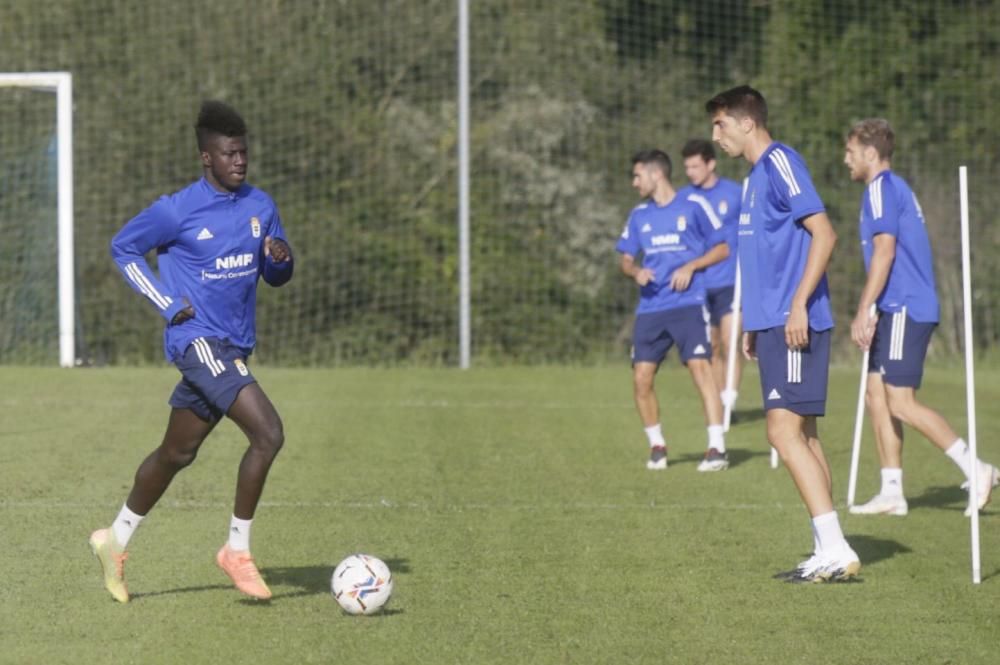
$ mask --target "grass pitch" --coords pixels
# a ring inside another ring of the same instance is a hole
[[[656,381],[672,458],[667,472],[645,471],[646,444],[632,404],[628,368],[452,370],[256,370],[257,376],[283,416],[288,440],[271,474],[254,526],[253,551],[276,597],[269,604],[245,600],[214,565],[214,553],[225,539],[243,437],[231,422],[221,425],[134,536],[126,569],[132,603],[118,606],[104,590],[86,539],[92,529],[109,524],[127,494],[135,467],[160,439],[167,415],[166,399],[178,376],[172,368],[74,370],[1,368],[3,421],[0,425],[0,564],[0,663],[631,663],[996,663],[1000,626],[1000,512],[995,503],[982,517],[983,584],[970,584],[969,530],[957,468],[920,436],[909,431],[904,467],[911,514],[904,518],[849,516],[844,509],[858,370],[833,370],[828,414],[820,428],[835,475],[835,497],[848,537],[864,563],[859,583],[802,587],[773,581],[770,575],[803,559],[811,548],[809,521],[785,469],[770,470],[755,375],[751,369],[743,385],[739,417],[728,437],[732,469],[715,475],[695,472],[706,439],[699,405],[687,374],[672,362]],[[337,561],[356,550],[381,556],[395,572],[396,588],[386,612],[373,617],[347,617],[329,595],[329,577]],[[959,368],[929,370],[921,395],[965,431],[964,381]],[[978,373],[980,456],[998,463],[1000,371]],[[857,500],[877,492],[878,470],[870,432],[866,431]]]

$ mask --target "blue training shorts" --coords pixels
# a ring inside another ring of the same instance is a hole
[[[785,409],[804,416],[822,416],[825,412],[832,329],[820,332],[810,329],[808,346],[802,349],[790,350],[786,344],[784,325],[756,332],[756,346],[764,407],[765,411],[777,408]]]
[[[239,392],[247,385],[256,381],[245,362],[247,353],[241,349],[216,338],[198,338],[189,345],[184,354],[175,364],[182,374],[182,378],[175,388],[168,402],[174,408],[189,409],[205,421],[221,420],[235,401]]]
[[[893,313],[881,312],[869,352],[869,372],[880,373],[884,382],[892,386],[920,388],[925,360],[931,337],[938,323],[918,322],[909,317],[904,310]]]
[[[733,312],[733,303],[735,290],[735,286],[729,286],[711,289],[706,290],[706,306],[709,312],[711,325],[716,327],[720,325],[723,317]]]
[[[712,351],[709,333],[707,309],[700,305],[693,305],[667,310],[637,314],[633,336],[632,359],[633,364],[639,362],[661,363],[671,347],[676,343],[682,361],[686,364],[688,360],[700,358],[710,360]]]

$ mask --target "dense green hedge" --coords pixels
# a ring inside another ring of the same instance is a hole
[[[841,349],[862,276],[855,228],[860,187],[848,181],[842,162],[843,131],[856,118],[883,114],[895,124],[899,137],[896,166],[915,186],[931,226],[945,319],[935,352],[958,350],[961,310],[957,220],[957,165],[968,164],[972,171],[975,265],[990,266],[1000,242],[992,217],[999,196],[992,182],[1000,141],[992,113],[1000,95],[1000,10],[994,2],[948,0],[842,1],[630,0],[472,0],[473,159],[473,352],[477,362],[582,362],[622,356],[635,290],[617,272],[613,244],[634,198],[626,176],[629,155],[639,146],[660,145],[677,157],[685,138],[709,134],[702,104],[716,91],[748,81],[770,99],[773,134],[805,154],[841,237],[831,270]],[[251,180],[277,199],[299,262],[295,280],[283,290],[262,289],[259,320],[261,360],[293,364],[372,363],[454,363],[457,355],[456,167],[456,19],[454,2],[256,0],[240,9],[192,0],[137,3],[85,0],[12,0],[0,8],[0,62],[9,71],[65,70],[74,72],[77,260],[81,356],[93,362],[150,362],[160,357],[160,322],[149,306],[127,288],[107,255],[107,242],[121,224],[161,194],[182,187],[200,174],[191,125],[201,99],[222,98],[242,109],[251,127]],[[994,273],[976,275],[977,344],[989,347],[1000,335]],[[0,320],[0,362],[32,361],[9,321],[37,316],[18,304]],[[1,136],[8,147],[31,133],[7,90],[0,105]],[[5,186],[0,202],[0,225],[9,240],[26,226],[8,212],[14,186]],[[28,282],[0,271],[6,303]],[[739,180],[747,165],[722,158],[723,172]],[[23,236],[9,245],[15,253],[48,242]]]

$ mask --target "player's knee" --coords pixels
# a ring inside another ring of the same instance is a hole
[[[271,457],[276,456],[284,444],[284,438],[283,425],[279,419],[274,419],[253,436],[252,444],[267,454]]]
[[[198,447],[184,448],[176,448],[166,447],[159,450],[159,458],[163,463],[176,470],[182,469],[192,464],[197,456]]]
[[[912,399],[907,395],[890,392],[887,397],[888,408],[892,417],[896,418],[906,424],[911,424],[913,419],[914,403]]]

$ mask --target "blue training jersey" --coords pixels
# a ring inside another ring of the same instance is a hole
[[[692,194],[700,195],[706,199],[722,222],[730,252],[726,259],[705,269],[705,289],[715,289],[734,286],[735,280],[738,246],[738,223],[740,208],[741,188],[739,184],[729,179],[719,178],[711,188],[705,188],[689,185],[679,190],[678,195],[686,198]]]
[[[862,196],[859,228],[865,267],[869,271],[874,248],[873,237],[884,232],[896,239],[895,256],[885,287],[876,301],[879,311],[893,313],[903,311],[912,319],[919,322],[934,323],[939,322],[939,305],[936,293],[931,247],[922,211],[915,195],[904,179],[887,169],[877,175],[867,186]]]
[[[658,206],[653,199],[640,204],[632,210],[616,246],[617,252],[635,257],[642,253],[642,267],[651,269],[655,274],[653,280],[641,288],[637,314],[655,312],[693,305],[703,305],[705,301],[704,270],[696,270],[688,287],[683,291],[674,291],[668,283],[674,270],[703,255],[716,245],[726,241],[722,223],[704,198],[695,195],[693,200],[676,195],[665,206]]]
[[[200,337],[215,337],[226,340],[249,354],[255,345],[255,307],[257,282],[261,276],[271,285],[280,286],[292,278],[293,262],[276,263],[264,255],[264,238],[286,240],[275,203],[265,192],[244,183],[236,192],[219,192],[203,178],[176,193],[162,197],[127,223],[111,240],[111,254],[129,285],[152,303],[167,323],[164,333],[164,354],[170,362],[180,358],[193,340]],[[169,323],[186,304],[184,298],[194,307],[195,317],[177,325]],[[159,277],[152,271],[143,255],[155,248],[157,252]]]
[[[816,190],[804,161],[798,153],[781,143],[772,142],[753,166],[744,184],[739,223],[739,263],[741,274],[741,303],[745,330],[756,331],[784,325],[790,313],[792,299],[803,277],[812,237],[800,220],[826,210]],[[825,272],[807,303],[809,327],[818,331],[830,329],[834,324],[830,305],[827,278]]]

